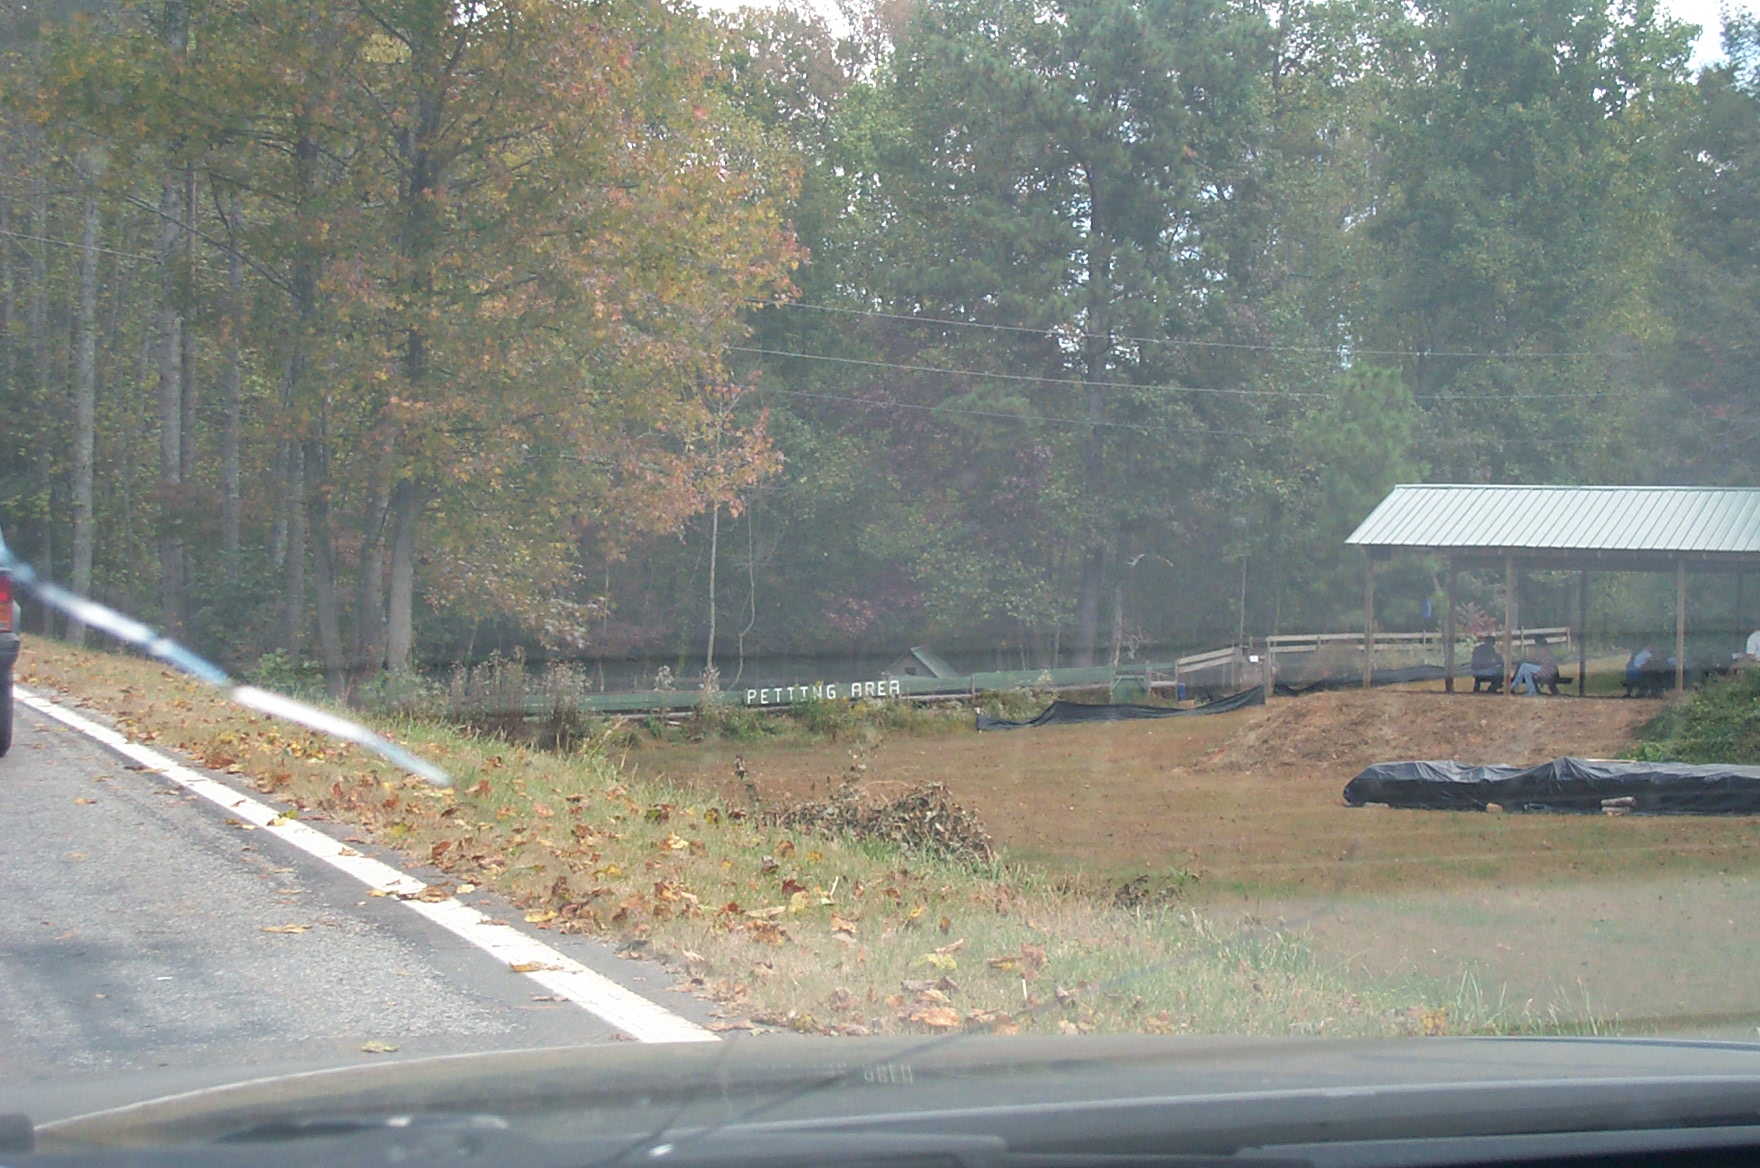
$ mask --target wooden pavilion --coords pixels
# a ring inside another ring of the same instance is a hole
[[[1502,567],[1506,581],[1502,647],[1506,671],[1512,659],[1511,637],[1519,616],[1517,569],[1577,570],[1577,692],[1585,692],[1587,583],[1590,572],[1671,572],[1676,576],[1675,685],[1684,690],[1687,581],[1688,573],[1736,573],[1739,609],[1743,575],[1760,567],[1760,489],[1622,486],[1491,486],[1460,484],[1397,485],[1345,541],[1366,550],[1364,687],[1372,667],[1376,565],[1403,551],[1428,553],[1446,558],[1447,597],[1443,635],[1447,690],[1453,692],[1455,665],[1455,587],[1457,570]]]

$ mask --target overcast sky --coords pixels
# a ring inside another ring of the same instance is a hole
[[[1661,7],[1682,20],[1700,25],[1703,30],[1697,45],[1693,63],[1697,66],[1721,57],[1719,36],[1720,24],[1719,15],[1720,5],[1740,11],[1754,11],[1756,0],[1659,0]],[[760,0],[695,0],[703,8],[726,10],[760,4]],[[831,0],[810,0],[813,6],[826,14],[835,28],[842,28],[842,23]]]

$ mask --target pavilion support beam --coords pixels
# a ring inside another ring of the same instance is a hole
[[[1577,692],[1579,697],[1584,696],[1586,692],[1586,644],[1587,632],[1588,570],[1582,570],[1579,574],[1576,605],[1577,627],[1575,634],[1577,641]]]
[[[1456,570],[1454,561],[1451,556],[1448,561],[1446,580],[1445,610],[1443,622],[1443,653],[1445,673],[1444,687],[1446,693],[1453,693],[1456,656],[1455,597],[1456,585]]]
[[[1513,643],[1514,631],[1519,612],[1517,593],[1517,576],[1514,556],[1505,556],[1505,609],[1502,642],[1504,689],[1506,696],[1514,695],[1513,686],[1510,682],[1514,668]]]
[[[1686,671],[1685,646],[1686,618],[1686,562],[1684,557],[1677,558],[1676,620],[1676,693],[1684,692]]]
[[[1362,685],[1365,690],[1371,689],[1373,667],[1375,620],[1374,610],[1375,592],[1375,559],[1373,549],[1366,549],[1364,605],[1364,656]]]

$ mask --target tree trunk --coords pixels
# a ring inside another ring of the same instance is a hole
[[[49,397],[50,365],[47,332],[47,260],[45,240],[49,232],[46,189],[43,180],[40,140],[33,134],[29,192],[31,223],[30,234],[38,238],[28,247],[29,263],[28,343],[31,356],[33,381],[32,397],[42,411],[36,462],[39,479],[41,518],[41,540],[35,568],[44,579],[54,580],[53,518],[50,494],[52,479],[52,453],[54,449],[52,420],[58,411],[51,408]],[[42,633],[53,636],[53,609],[40,604]]]
[[[412,669],[413,632],[413,590],[415,547],[415,527],[423,501],[420,490],[415,484],[405,481],[399,483],[393,494],[391,510],[391,542],[387,642],[387,668],[394,675],[407,675]]]
[[[319,258],[312,243],[312,225],[307,221],[319,154],[317,143],[311,134],[309,118],[302,118],[295,131],[293,189],[297,228],[289,281],[292,318],[287,357],[282,374],[280,400],[283,411],[297,417],[303,396],[307,346],[316,312]],[[306,483],[310,469],[306,465],[304,440],[285,443],[286,480],[283,493],[286,509],[285,599],[283,645],[291,666],[300,662],[305,596],[305,562],[307,527]]]
[[[404,329],[403,370],[408,400],[424,402],[430,366],[427,335],[421,321],[434,287],[432,269],[440,231],[439,207],[444,183],[444,157],[435,149],[444,131],[445,101],[453,57],[445,50],[451,27],[450,9],[444,4],[413,5],[409,27],[404,30],[413,103],[398,143],[401,197],[401,222],[397,248],[408,276],[401,290],[409,308]],[[386,642],[386,666],[394,676],[412,671],[415,528],[426,498],[419,482],[399,480],[393,494]]]
[[[1115,669],[1120,665],[1125,624],[1124,613],[1126,582],[1122,563],[1123,557],[1122,552],[1115,559],[1112,604],[1112,630],[1110,652],[1110,664]]]
[[[0,194],[0,238],[5,241],[0,247],[0,373],[4,378],[4,387],[10,393],[17,389],[16,329],[17,325],[16,294],[13,260],[16,245],[12,239],[13,228],[11,200]]]
[[[286,561],[289,527],[289,506],[287,502],[285,488],[289,481],[288,464],[288,444],[280,443],[272,460],[271,472],[272,480],[277,486],[268,538],[268,554],[271,567],[278,572],[284,569]]]
[[[298,503],[304,496],[303,449],[298,444],[288,443],[286,449],[283,495],[287,512],[284,569],[283,650],[291,667],[298,667],[302,656],[302,636],[304,625],[305,590],[304,564],[305,558],[305,508]]]
[[[222,497],[221,529],[223,561],[228,581],[236,583],[239,567],[240,530],[240,424],[242,367],[241,344],[245,314],[243,261],[238,237],[242,227],[242,207],[235,191],[228,199],[232,246],[228,261],[228,286],[225,370],[222,393],[223,420],[221,441]]]
[[[745,642],[755,626],[756,620],[755,591],[755,521],[754,517],[755,503],[748,502],[746,510],[748,542],[746,561],[748,578],[748,616],[745,624],[739,631],[737,640],[738,658],[738,669],[733,680],[736,684],[743,675],[745,660]],[[607,567],[607,584],[605,602],[605,611],[608,619],[610,604],[609,567]]]
[[[1097,383],[1107,380],[1110,351],[1110,255],[1098,227],[1091,225],[1089,238],[1087,335],[1084,344],[1084,409],[1087,426],[1084,455],[1085,486],[1088,505],[1097,509],[1105,498],[1103,430],[1105,395]],[[1075,663],[1078,667],[1094,666],[1098,644],[1107,532],[1098,513],[1092,519],[1082,565],[1077,604]],[[1097,206],[1096,193],[1090,180],[1090,206]]]
[[[196,376],[196,333],[186,320],[180,332],[181,346],[181,415],[179,433],[179,454],[180,482],[188,484],[196,479],[198,384]],[[186,301],[191,294],[196,262],[195,250],[197,217],[196,182],[194,168],[188,168],[184,176],[183,211],[185,217],[181,241],[184,250],[181,259],[182,292]],[[188,575],[189,565],[186,560],[185,570]]]
[[[184,585],[182,571],[182,543],[176,534],[177,508],[181,491],[183,398],[182,383],[182,320],[176,271],[176,251],[180,233],[180,189],[177,181],[168,175],[162,182],[160,209],[161,234],[159,253],[161,284],[158,329],[159,486],[161,507],[160,562],[160,594],[163,624],[172,637],[182,637],[184,620]]]
[[[391,502],[387,479],[392,459],[389,455],[383,460],[360,546],[355,587],[353,656],[350,671],[354,680],[366,681],[378,672],[384,663],[385,647],[384,544]]]
[[[72,506],[73,529],[71,587],[79,595],[91,594],[94,539],[94,471],[96,384],[98,252],[101,220],[96,183],[88,176],[84,191],[79,276],[78,334],[74,386],[74,418]],[[77,646],[84,646],[86,629],[80,621],[70,621],[67,636]]]
[[[325,444],[320,438],[305,442],[304,457],[308,483],[306,496],[312,555],[313,591],[327,695],[333,700],[341,700],[346,688],[346,665],[340,631],[330,499],[331,490]]]
[[[716,591],[718,560],[719,505],[717,501],[712,506],[711,540],[708,581],[709,621],[705,671],[713,671],[715,663],[715,649],[717,629]]]

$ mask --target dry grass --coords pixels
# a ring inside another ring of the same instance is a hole
[[[549,754],[415,722],[383,728],[454,773],[455,792],[431,791],[354,751],[250,714],[151,663],[31,641],[19,666],[20,679],[107,715],[130,734],[251,780],[306,818],[344,822],[440,872],[446,885],[490,887],[510,898],[534,928],[596,934],[677,970],[678,989],[714,1000],[724,1028],[779,1026],[815,1033],[933,1032],[947,1030],[1380,1034],[1551,1028],[1557,1020],[1542,1006],[1513,1011],[1481,996],[1470,978],[1376,980],[1316,961],[1306,943],[1271,931],[1226,927],[1202,913],[1172,905],[1125,907],[1021,866],[969,868],[885,844],[772,829],[734,800],[620,767],[597,749]]]
[[[955,800],[976,812],[1000,846],[1018,860],[1113,880],[1183,868],[1200,877],[1194,896],[1220,891],[1269,895],[1463,889],[1568,882],[1668,868],[1714,871],[1760,865],[1760,831],[1755,823],[1713,819],[1498,816],[1353,809],[1342,804],[1341,789],[1365,764],[1398,758],[1459,758],[1477,762],[1536,762],[1567,754],[1604,758],[1632,746],[1636,727],[1658,710],[1658,703],[1607,699],[1529,699],[1378,690],[1278,699],[1265,708],[1206,718],[1064,726],[980,735],[968,729],[939,735],[885,738],[873,743],[648,743],[626,756],[634,771],[725,798],[737,795],[736,757],[764,798],[783,803],[820,798],[852,778],[875,790],[902,790],[927,782],[945,783]]]

